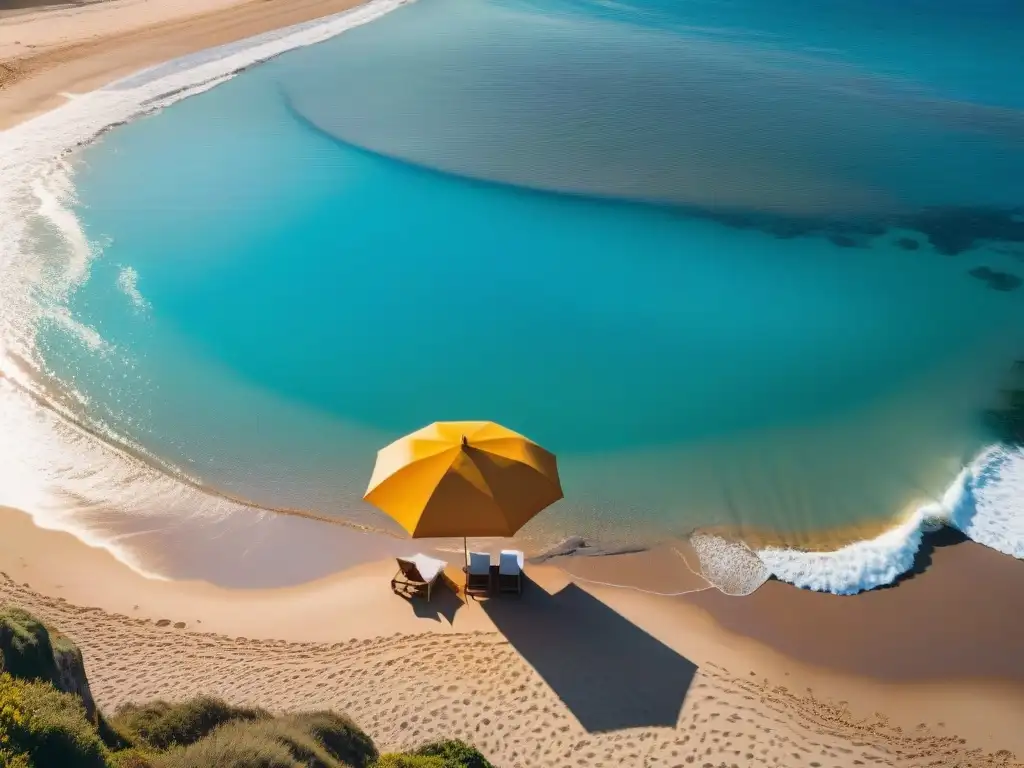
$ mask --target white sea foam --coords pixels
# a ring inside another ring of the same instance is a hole
[[[97,331],[75,319],[67,308],[67,298],[89,277],[89,265],[101,248],[90,242],[74,212],[75,190],[68,151],[91,141],[107,129],[219,85],[246,68],[295,48],[315,44],[373,20],[413,0],[374,0],[356,9],[166,62],[86,94],[72,94],[62,107],[0,133],[0,504],[27,510],[42,527],[68,530],[91,545],[105,547],[130,566],[151,576],[126,541],[161,528],[170,539],[186,537],[196,547],[194,534],[185,536],[190,519],[224,531],[253,526],[271,514],[202,490],[171,469],[162,472],[140,458],[145,452],[84,415],[86,400],[64,384],[58,399],[35,346],[36,330],[46,323],[72,335],[91,352],[107,353],[113,350]],[[145,307],[134,270],[125,268],[118,284],[135,306]],[[311,522],[291,518],[289,536]],[[316,530],[306,547],[335,534]],[[174,573],[190,579],[204,574]]]
[[[838,594],[852,594],[890,583],[912,568],[924,534],[938,526],[948,525],[956,528],[975,541],[1017,558],[1024,558],[1024,452],[1016,448],[994,446],[983,452],[963,470],[939,500],[918,509],[901,524],[872,539],[854,543],[831,552],[808,552],[768,547],[756,553],[775,576],[800,587]]]
[[[0,506],[27,510],[40,528],[70,532],[88,545],[107,549],[119,560],[149,578],[199,579],[234,587],[269,587],[303,583],[335,572],[340,558],[352,564],[402,553],[410,545],[388,537],[353,533],[353,529],[252,506],[203,490],[172,466],[160,469],[143,458],[139,446],[118,447],[112,439],[100,439],[52,407],[40,404],[34,397],[5,378],[0,378]],[[304,552],[303,558],[281,559],[281,548]]]
[[[41,526],[69,530],[91,545],[106,547],[130,566],[146,573],[129,542],[156,530],[190,548],[205,546],[188,523],[196,522],[220,535],[274,524],[270,514],[201,490],[172,471],[162,471],[114,445],[125,442],[93,423],[84,431],[48,395],[40,360],[34,349],[35,331],[41,321],[55,323],[95,351],[111,351],[97,331],[74,320],[64,301],[88,276],[97,245],[88,241],[73,211],[74,187],[66,153],[113,126],[217,86],[241,70],[293,48],[314,44],[372,20],[412,0],[376,0],[352,11],[178,59],[141,72],[92,93],[72,96],[62,107],[0,134],[0,503],[29,511]],[[1024,454],[1017,450],[992,447],[964,470],[940,501],[921,510],[883,535],[828,553],[767,549],[756,552],[764,568],[753,563],[747,551],[709,540],[700,545],[702,565],[729,592],[743,595],[760,585],[767,571],[798,586],[847,595],[890,582],[911,567],[924,530],[937,524],[952,524],[976,541],[1015,557],[1024,558]],[[134,272],[125,269],[118,284],[135,305],[145,304]],[[332,537],[318,529],[307,534],[306,550]],[[192,573],[170,572],[177,577],[203,577]],[[151,575],[169,572],[159,566]]]
[[[126,295],[137,310],[144,310],[148,308],[148,304],[138,288],[138,272],[133,268],[129,266],[121,267],[118,275],[117,284],[120,290]]]
[[[742,543],[727,540],[718,536],[698,532],[690,536],[690,544],[699,558],[701,574],[708,582],[726,594],[734,596],[746,596],[757,590],[771,575],[764,562],[753,552]]]

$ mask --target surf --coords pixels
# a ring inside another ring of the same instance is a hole
[[[95,264],[118,246],[86,228],[78,188],[84,147],[110,129],[228,83],[237,74],[289,50],[319,42],[398,7],[380,2],[322,24],[311,25],[159,67],[79,98],[52,113],[1,136],[0,236],[3,240],[2,348],[0,394],[7,423],[0,433],[1,466],[12,468],[0,487],[0,502],[32,512],[41,525],[70,530],[90,543],[110,549],[131,566],[152,576],[181,577],[181,573],[162,572],[160,562],[145,561],[130,544],[149,531],[167,531],[180,524],[198,538],[212,531],[247,531],[280,515],[280,506],[240,490],[199,481],[166,451],[142,445],[153,425],[137,424],[142,440],[110,425],[124,414],[112,412],[100,419],[96,394],[51,370],[37,345],[39,328],[50,329],[52,339],[71,339],[77,355],[105,357],[133,371],[132,348],[68,309],[67,300],[89,281]],[[948,490],[877,538],[826,552],[764,547],[754,551],[764,568],[750,567],[751,581],[725,588],[741,595],[768,573],[802,587],[846,594],[887,584],[911,566],[923,529],[936,524],[953,524],[981,543],[1017,557],[1022,557],[1020,494],[1024,464],[1020,453],[1008,447],[989,447],[970,463]],[[141,265],[118,263],[111,284],[120,299],[141,320],[163,304]],[[645,503],[621,499],[588,494],[580,502],[580,516]],[[747,509],[759,503],[786,504],[767,495],[795,493],[790,486],[765,483],[742,501]],[[391,425],[361,432],[351,455],[370,455],[371,446],[382,444]],[[613,450],[596,461],[610,480],[625,464]],[[568,515],[540,537],[573,532],[574,518]],[[126,526],[107,526],[111,509],[136,519]],[[679,465],[700,460],[701,447],[678,458]],[[298,510],[308,518],[329,517],[309,506]],[[709,223],[702,231],[710,238],[725,237]],[[651,503],[672,510],[672,499],[654,498]],[[727,465],[731,449],[723,446],[721,467]],[[639,541],[655,534],[630,532]],[[669,473],[675,458],[662,460]],[[363,173],[371,166],[351,166]],[[306,413],[302,425],[314,423]],[[536,205],[548,205],[542,194]]]

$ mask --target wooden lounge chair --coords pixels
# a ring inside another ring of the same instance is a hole
[[[466,576],[466,595],[489,594],[491,586],[491,567],[489,553],[470,552]]]
[[[502,550],[500,554],[498,573],[499,592],[514,592],[519,595],[522,591],[524,555],[521,551],[511,550]]]
[[[396,558],[399,570],[390,583],[393,591],[404,596],[414,596],[418,594],[424,594],[429,602],[432,594],[432,590],[447,564],[443,561],[420,554],[409,557],[402,557]]]

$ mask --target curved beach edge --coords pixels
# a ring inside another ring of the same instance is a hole
[[[958,765],[1009,766],[1024,747],[1017,721],[1024,710],[1024,684],[1016,659],[1024,621],[1000,622],[1005,603],[1022,585],[996,553],[971,543],[942,552],[947,579],[915,578],[905,589],[881,590],[846,601],[773,583],[744,600],[734,600],[710,588],[669,599],[593,585],[631,568],[650,571],[653,552],[571,559],[571,568],[587,572],[590,582],[548,565],[530,565],[524,595],[463,602],[446,588],[412,604],[390,592],[394,561],[376,560],[309,584],[283,589],[230,590],[198,582],[152,581],[132,572],[101,550],[89,548],[67,533],[39,530],[24,514],[0,508],[0,602],[24,606],[76,639],[86,656],[94,697],[105,712],[125,702],[211,694],[276,710],[328,708],[351,713],[376,741],[391,749],[451,734],[474,742],[500,765],[561,742],[559,754],[537,755],[540,764],[573,765],[591,751],[627,766],[637,745],[653,758],[704,756],[709,744],[722,759],[735,759],[717,728],[730,728],[736,744],[784,762],[794,753],[835,755],[826,765],[848,765],[853,758],[879,765],[914,765],[911,754]],[[989,602],[974,599],[989,578],[1004,583]],[[478,726],[486,719],[505,724],[500,736]],[[402,701],[430,701],[428,708],[403,709]],[[824,617],[821,605],[842,607]],[[947,610],[965,619],[949,623]]]
[[[764,567],[756,567],[744,552],[725,546],[697,548],[701,574],[729,594],[749,594],[771,576],[806,589],[848,595],[890,584],[912,570],[925,532],[941,525],[953,526],[975,541],[1012,556],[1024,558],[1024,454],[1014,449],[993,445],[964,469],[942,498],[919,509],[876,536],[823,552],[770,545],[752,550]],[[324,518],[298,510],[271,510],[205,488],[168,475],[150,463],[148,470],[158,477],[150,501],[162,510],[186,509],[187,518],[146,514],[134,525],[112,525],[109,509],[78,517],[47,509],[36,494],[0,493],[0,502],[27,510],[42,528],[70,530],[89,545],[104,547],[129,566],[151,578],[226,580],[239,586],[253,583],[259,557],[236,561],[239,576],[231,575],[227,566],[215,575],[195,567],[198,557],[176,557],[190,540],[236,535],[250,553],[268,533],[255,533],[254,525],[285,531],[296,546],[313,546],[315,540],[336,542],[331,552],[366,553],[362,560],[332,559],[325,548],[325,564],[292,573],[291,582],[320,578],[330,571],[385,553],[406,552],[410,543],[393,540],[385,531],[360,530],[359,524],[324,526]],[[406,0],[376,0],[349,10],[210,48],[145,69],[73,99],[58,108],[0,134],[0,232],[19,234],[17,223],[4,219],[19,216],[18,197],[49,171],[60,173],[60,155],[97,137],[107,129],[213,87],[250,66],[300,46],[311,45],[368,22],[403,5]],[[0,368],[11,380],[0,385],[16,385],[31,394],[39,385],[22,371],[31,351],[0,346]],[[119,450],[102,435],[75,435],[76,450],[87,440],[102,454]],[[318,17],[331,3],[304,5],[300,12]],[[742,583],[728,584],[714,574],[744,572]],[[100,505],[105,487],[91,486],[90,508]],[[86,274],[90,253],[83,252],[74,273]],[[25,446],[1,444],[0,453],[22,454]],[[55,422],[67,417],[51,407],[48,414]],[[53,424],[54,432],[68,432],[66,424]],[[271,13],[267,18],[276,24],[283,18]],[[55,456],[39,456],[41,467]],[[197,34],[194,46],[208,41]],[[278,518],[295,517],[287,524]],[[613,548],[604,554],[622,554]],[[25,419],[38,421],[36,413]]]

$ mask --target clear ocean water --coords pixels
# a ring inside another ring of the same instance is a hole
[[[649,544],[700,528],[727,526],[799,546],[853,529],[880,531],[924,507],[962,505],[949,483],[1001,434],[991,416],[1011,407],[1024,348],[1024,104],[1021,5],[1013,2],[738,1],[420,0],[316,45],[299,47],[105,134],[34,183],[21,237],[19,299],[7,322],[7,360],[32,374],[38,396],[133,455],[120,477],[76,467],[46,483],[68,517],[76,507],[130,515],[170,503],[147,490],[156,472],[262,507],[286,507],[390,530],[388,521],[360,501],[378,447],[436,419],[492,419],[527,434],[558,454],[567,498],[528,527],[525,540],[538,549],[571,533],[611,544]],[[1022,555],[1024,522],[1005,482],[997,494],[1012,501],[978,520],[979,541]],[[192,61],[107,88],[112,102],[197,66]],[[996,450],[1001,473],[1014,465],[1006,448]],[[913,554],[913,535],[892,549]]]

